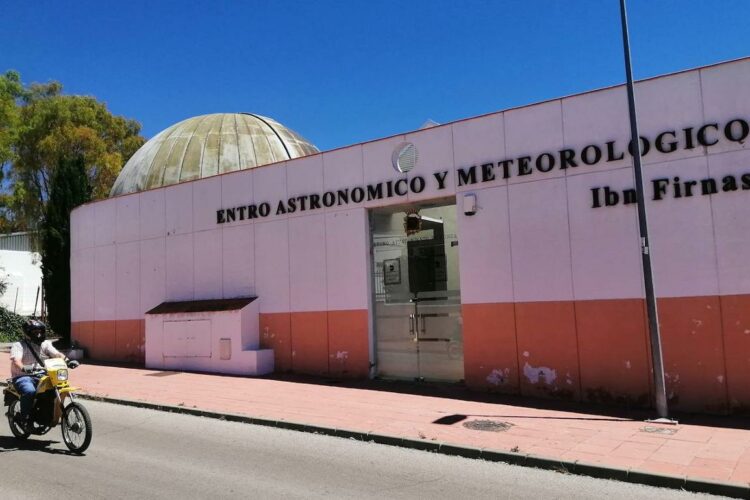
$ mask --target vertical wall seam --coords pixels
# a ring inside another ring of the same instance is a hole
[[[145,367],[145,321],[144,319],[145,315],[142,307],[141,292],[142,284],[141,271],[140,271],[142,260],[141,242],[138,240],[138,283],[137,292],[138,300],[139,320],[144,322],[141,331],[141,326],[139,322],[138,343],[139,341],[139,359],[142,359]],[[138,200],[139,204],[138,209],[139,207],[139,238],[140,236],[140,222],[142,214],[140,207],[141,198],[139,194]],[[142,330],[143,335],[140,334]]]
[[[327,262],[328,264],[328,247],[327,243],[328,237],[327,210],[322,210],[323,224],[323,230],[324,236],[323,240],[324,250],[324,259],[323,263],[325,282],[325,300],[326,322],[326,337],[327,343],[326,360],[328,368],[326,373],[331,374],[331,339],[330,316],[330,305],[328,301],[329,279]],[[321,173],[323,190],[325,191],[325,167],[322,156],[320,157],[321,167]]]
[[[290,370],[294,371],[295,362],[294,335],[292,323],[292,318],[293,310],[291,290],[292,274],[291,262],[292,256],[290,230],[289,218],[287,213],[280,218],[284,222],[286,230],[287,262],[287,287],[288,309],[289,326],[290,360]],[[287,162],[283,162],[284,174],[284,198],[288,198],[288,167]],[[270,149],[270,140],[269,145]]]
[[[570,199],[568,189],[568,180],[567,176],[563,176],[564,182],[566,215],[568,235],[569,257],[570,281],[572,298],[573,314],[573,324],[575,335],[578,376],[579,400],[584,400],[583,387],[583,375],[581,365],[581,349],[579,335],[579,325],[577,321],[577,304],[574,273],[572,235],[570,209]],[[563,145],[566,143],[562,99],[559,99],[561,132]]]
[[[163,269],[164,275],[164,281],[163,298],[166,300],[168,296],[168,290],[167,288],[168,284],[167,261],[167,246],[166,241],[169,236],[169,232],[167,229],[167,209],[166,192],[166,188],[164,191],[164,216],[165,224],[164,229],[165,233],[163,237],[163,257],[161,263]]]
[[[227,298],[225,294],[224,285],[224,281],[225,281],[223,272],[224,268],[224,240],[226,228],[222,226],[219,229],[219,236],[221,243],[221,254],[220,252],[221,260],[220,282],[221,294],[221,298]],[[224,207],[224,183],[223,179],[220,179],[220,187],[219,191],[220,207]],[[259,329],[259,343],[260,341],[260,327]]]
[[[249,230],[251,234],[253,245],[253,250],[251,258],[252,274],[252,279],[250,285],[252,290],[251,293],[253,295],[257,295],[257,285],[256,287],[257,279],[256,265],[255,228],[255,222],[252,222],[249,226]],[[250,279],[250,276],[247,276],[247,279]]]
[[[461,343],[463,354],[462,380],[466,380],[467,366],[465,352],[465,342],[466,338],[464,326],[465,325],[464,316],[464,302],[463,298],[460,294],[463,289],[463,284],[461,278],[461,248],[459,236],[461,232],[459,228],[461,218],[459,215],[461,211],[458,206],[458,202],[459,194],[456,189],[455,180],[455,164],[456,166],[455,152],[456,146],[455,141],[454,126],[450,124],[451,140],[451,159],[452,161],[451,172],[454,184],[454,209],[456,216],[456,237],[459,245],[457,262],[458,270],[458,284],[460,301],[461,337]],[[447,271],[446,273],[446,281],[447,279]],[[447,256],[446,261],[447,264]]]
[[[96,236],[94,233],[94,239],[92,248],[94,262],[92,272],[92,288],[91,292],[93,297],[92,302],[92,329],[91,334],[92,340],[91,340],[93,348],[96,349],[96,336],[97,314],[97,296],[96,292],[97,274],[97,268],[96,264],[97,260],[97,255]],[[96,207],[94,210],[94,222],[96,225]]]
[[[730,383],[729,379],[726,344],[726,331],[723,310],[721,275],[719,268],[719,251],[716,230],[714,209],[712,196],[708,196],[713,240],[714,258],[716,277],[720,334],[720,339],[722,351],[724,386],[727,408],[729,410],[731,398],[729,387]],[[702,74],[703,70],[698,70],[698,79],[700,95],[701,115],[702,122],[705,123],[705,108],[703,95]],[[704,155],[706,167],[706,174],[709,178],[711,173],[710,169],[708,148],[704,148]]]
[[[115,299],[113,319],[114,319],[114,357],[117,358],[117,341],[118,311],[119,295],[118,290],[119,272],[119,260],[118,256],[119,244],[115,242],[114,246],[115,272],[114,280],[115,292]],[[117,237],[117,215],[115,217],[115,241]],[[115,212],[117,214],[117,204],[116,202]]]
[[[506,211],[505,216],[508,229],[508,242],[510,273],[511,300],[513,315],[513,322],[515,345],[515,354],[517,365],[516,381],[517,383],[517,394],[522,395],[521,376],[522,368],[521,364],[519,342],[519,337],[518,318],[515,291],[515,285],[513,265],[513,251],[512,236],[511,219],[510,215],[511,211],[511,205],[510,201],[511,191],[511,186],[507,180],[505,180],[506,200]],[[506,112],[501,113],[502,118],[503,144],[503,153],[507,156],[507,149]]]
[[[376,320],[376,316],[375,285],[373,277],[375,271],[374,266],[374,259],[373,240],[371,220],[372,209],[363,207],[364,215],[364,236],[366,243],[366,268],[365,284],[367,288],[368,334],[368,345],[369,357],[368,378],[373,378],[377,375],[378,369],[377,335]],[[365,181],[364,148],[360,143],[359,148],[361,165],[362,179],[363,185]]]
[[[192,289],[192,299],[195,300],[196,292],[195,253],[195,228],[193,224],[194,220],[194,186],[190,188],[191,200],[191,231],[189,234],[191,238],[192,262],[192,272],[193,276]]]

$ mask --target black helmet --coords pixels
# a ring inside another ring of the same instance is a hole
[[[39,344],[45,339],[46,328],[45,324],[38,320],[32,318],[27,320],[22,327],[24,334],[30,341]]]

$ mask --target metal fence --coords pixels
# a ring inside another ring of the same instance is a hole
[[[37,251],[36,238],[36,233],[30,232],[16,232],[18,233],[0,234],[0,250],[23,251],[29,251],[27,252]]]

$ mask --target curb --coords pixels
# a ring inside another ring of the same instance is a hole
[[[470,447],[433,441],[419,440],[369,432],[364,432],[333,428],[291,421],[268,419],[237,414],[216,412],[202,409],[79,393],[77,397],[82,399],[166,412],[177,413],[228,421],[324,435],[436,453],[453,456],[497,462],[558,472],[619,481],[658,487],[744,499],[750,499],[750,484],[714,481],[687,476],[664,475],[637,469],[611,467],[580,461],[569,461],[529,454],[491,449]],[[0,386],[6,386],[5,381],[0,381]]]
[[[482,448],[477,448],[433,441],[420,440],[368,432],[353,431],[284,420],[267,419],[237,414],[223,413],[186,407],[84,394],[80,394],[79,398],[122,405],[210,418],[221,420],[331,436],[448,455],[504,463],[602,479],[608,479],[659,487],[745,499],[750,499],[750,484],[714,481],[687,476],[662,475],[643,470],[611,467],[580,461],[569,461],[528,454]]]

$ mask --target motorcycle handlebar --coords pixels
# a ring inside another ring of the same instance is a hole
[[[35,363],[35,367],[29,371],[24,370],[24,375],[31,376],[42,376],[46,375],[47,371],[44,367],[42,367]],[[67,364],[67,369],[74,369],[81,365],[76,361],[74,365]]]

